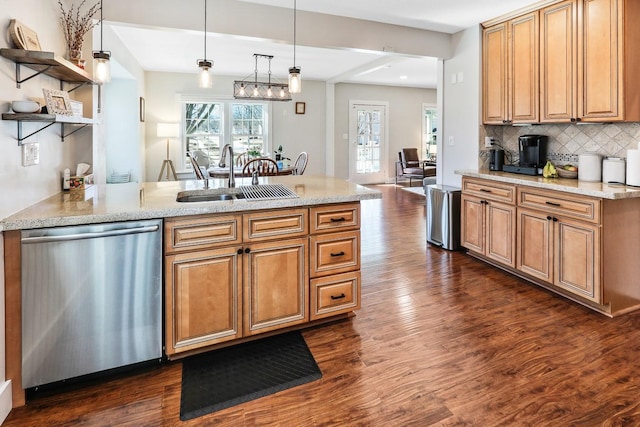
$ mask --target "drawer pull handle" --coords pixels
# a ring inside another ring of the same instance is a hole
[[[346,218],[342,217],[338,218],[330,218],[330,221],[333,222],[342,222],[346,221]]]
[[[547,201],[546,200],[545,204],[557,207],[561,207],[561,204]]]
[[[342,292],[339,296],[335,296],[331,295],[331,299],[334,300],[342,299],[346,297],[347,296],[343,293]]]
[[[330,253],[330,255],[331,257],[335,257],[344,256],[346,252],[342,251],[338,253]]]
[[[486,189],[482,188],[479,190],[482,192],[491,193],[491,190]]]

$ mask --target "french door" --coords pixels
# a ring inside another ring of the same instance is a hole
[[[359,184],[380,183],[385,182],[388,161],[387,134],[387,103],[368,102],[362,103],[351,101],[350,105],[349,132],[350,148],[349,153],[349,181]]]

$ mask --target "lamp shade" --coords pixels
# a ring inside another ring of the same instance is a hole
[[[175,138],[179,137],[179,133],[180,129],[179,124],[175,123],[157,123],[157,137]]]

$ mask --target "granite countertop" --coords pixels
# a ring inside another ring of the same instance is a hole
[[[175,200],[178,192],[190,190],[203,190],[203,181],[179,181],[96,185],[84,190],[59,193],[0,221],[0,231],[110,222],[217,213],[225,213],[329,204],[381,198],[381,193],[343,180],[324,176],[276,176],[260,178],[260,184],[282,184],[290,188],[297,194],[299,198],[272,200],[232,200],[224,201],[179,203]],[[226,188],[226,179],[209,179],[209,189]],[[251,178],[236,178],[236,187],[251,185]]]
[[[472,177],[514,184],[566,192],[575,194],[607,199],[623,199],[640,197],[640,188],[629,186],[622,184],[607,184],[600,182],[588,182],[575,179],[553,178],[545,178],[541,176],[531,176],[506,172],[502,172],[485,170],[456,170],[455,173],[459,175]]]

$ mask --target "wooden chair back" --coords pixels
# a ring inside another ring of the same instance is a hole
[[[278,175],[278,168],[277,164],[273,159],[267,158],[256,158],[258,159],[253,159],[244,164],[243,171],[243,175],[251,175],[254,171],[258,171],[258,175],[261,176]]]
[[[245,152],[237,155],[235,161],[235,166],[239,167],[244,165],[245,164],[249,161],[249,154],[246,152]]]

